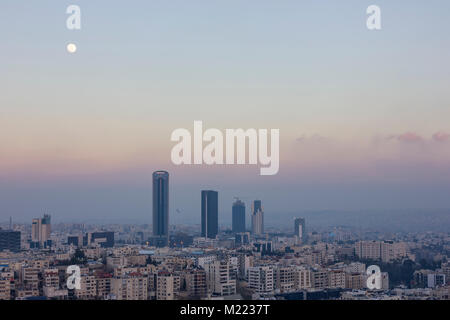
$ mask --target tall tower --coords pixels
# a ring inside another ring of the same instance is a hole
[[[307,238],[306,228],[305,223],[305,219],[303,218],[295,218],[294,223],[294,234],[301,240],[303,244],[306,242]]]
[[[218,233],[218,192],[210,190],[203,190],[201,193],[201,236],[206,238],[215,239]]]
[[[232,210],[232,232],[236,233],[245,232],[246,228],[245,215],[245,203],[238,199],[235,199],[237,200],[233,203]]]
[[[260,235],[264,233],[264,215],[261,200],[255,200],[252,205],[252,233],[256,235]]]
[[[52,245],[51,244],[50,236],[51,232],[51,215],[46,214],[41,218],[36,218],[32,220],[32,239],[31,246],[35,248],[45,248]]]
[[[155,242],[155,246],[161,247],[168,246],[169,238],[169,173],[166,171],[155,171],[153,174],[153,235]]]

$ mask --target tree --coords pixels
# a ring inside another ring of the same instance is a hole
[[[76,249],[76,250],[70,261],[70,264],[75,265],[83,265],[87,263],[87,258],[84,253],[84,251],[80,249]]]

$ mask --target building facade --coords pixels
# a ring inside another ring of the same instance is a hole
[[[166,171],[157,171],[153,173],[153,236],[154,244],[159,247],[163,247],[168,246],[169,236],[169,173]]]
[[[238,199],[233,203],[232,210],[232,232],[237,233],[245,232],[246,228],[245,209],[245,203]]]
[[[211,190],[203,190],[201,193],[201,236],[206,238],[215,239],[218,233],[218,192]]]

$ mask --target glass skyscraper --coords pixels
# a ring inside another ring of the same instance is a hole
[[[159,247],[163,247],[168,245],[169,237],[169,173],[165,171],[155,171],[153,174],[153,237],[154,245]]]
[[[245,215],[245,203],[238,199],[233,203],[232,210],[232,230],[234,233],[245,232],[246,228]]]
[[[201,193],[201,236],[206,238],[215,239],[218,233],[218,192],[210,190],[203,190]]]
[[[294,223],[294,234],[303,242],[301,243],[305,243],[307,239],[306,228],[305,223],[305,219],[303,218],[295,218]]]
[[[255,200],[252,205],[252,233],[256,235],[260,235],[264,233],[264,214],[262,206],[261,200]]]

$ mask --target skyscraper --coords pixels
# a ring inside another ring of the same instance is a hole
[[[21,247],[21,231],[5,230],[0,229],[0,251],[7,250],[14,252],[16,252],[20,251]]]
[[[234,233],[245,232],[246,227],[245,216],[245,203],[238,199],[233,203],[232,210],[232,230]]]
[[[252,205],[252,233],[256,235],[259,235],[264,233],[264,215],[261,200],[255,200]]]
[[[165,171],[155,171],[153,174],[153,229],[154,245],[161,247],[168,246],[169,234],[169,173]]]
[[[307,239],[307,235],[306,231],[305,220],[304,218],[295,218],[294,223],[294,234],[303,242],[301,243],[305,243]]]
[[[201,235],[206,238],[215,239],[218,233],[218,192],[210,190],[203,190],[201,193]]]
[[[33,248],[45,248],[51,246],[50,233],[51,235],[51,215],[46,214],[41,218],[36,218],[32,220],[32,237],[30,246]]]

